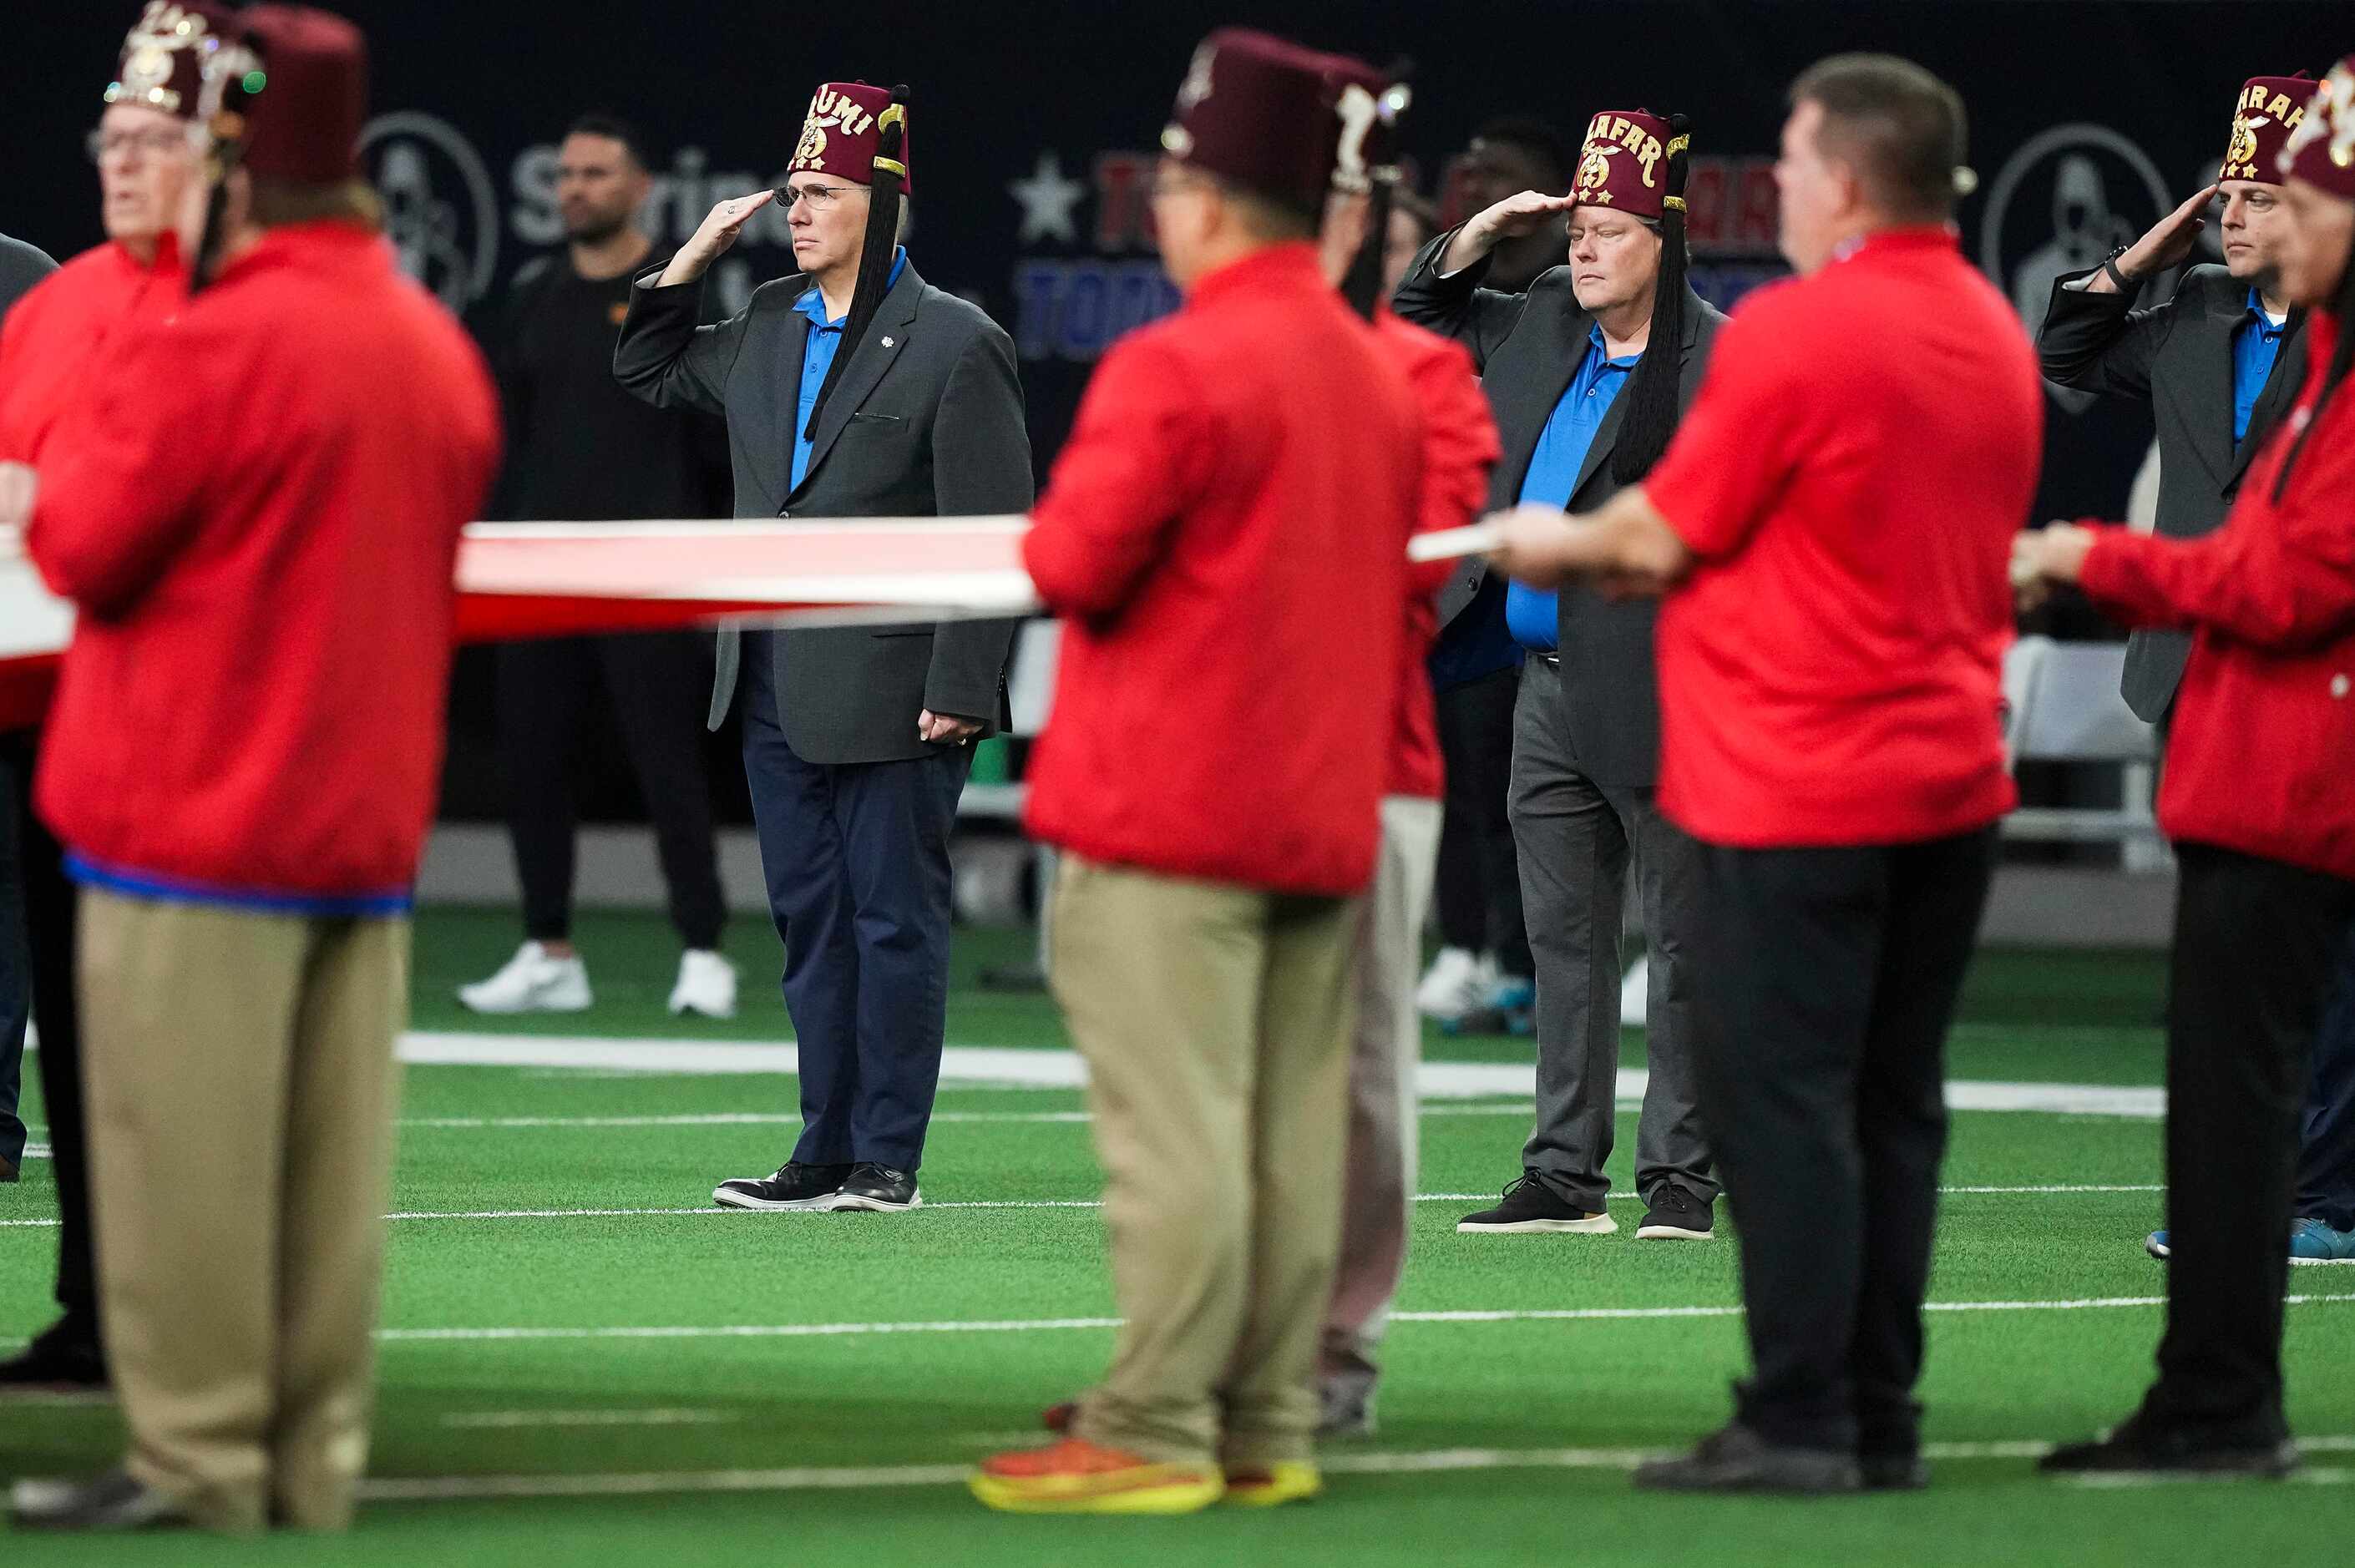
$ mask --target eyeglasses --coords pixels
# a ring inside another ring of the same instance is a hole
[[[799,187],[780,187],[773,192],[776,206],[788,211],[798,203],[806,202],[814,212],[825,211],[847,195],[866,188],[857,185],[808,185]]]
[[[142,131],[112,131],[98,128],[87,132],[84,149],[92,162],[99,163],[131,153],[159,157],[184,151],[189,146],[188,132],[181,129],[153,129]]]

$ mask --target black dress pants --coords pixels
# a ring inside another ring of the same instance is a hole
[[[1923,1361],[1923,1319],[1947,1120],[1943,1098],[1945,1043],[1992,875],[1995,833],[1991,828],[1949,838],[1897,845],[1747,850],[1701,843],[1700,907],[1689,932],[1701,1112],[1737,1225],[1753,1377],[1738,1391],[1739,1419],[1777,1445],[1900,1457],[1917,1449],[1919,1408],[1911,1397]]]
[[[2169,1245],[2168,1322],[2158,1355],[2159,1377],[2145,1400],[2144,1418],[2200,1442],[2232,1446],[2271,1446],[2286,1436],[2280,1356],[2300,1120],[2309,1087],[2317,1031],[2355,917],[2355,882],[2210,845],[2178,843],[2179,876],[2169,1017],[2167,1169]]]
[[[536,941],[564,940],[570,936],[578,821],[575,795],[576,753],[600,682],[603,684],[654,829],[673,923],[687,949],[714,949],[719,943],[726,910],[717,871],[702,716],[710,677],[709,640],[694,632],[517,641],[499,649],[497,670],[500,738],[509,800],[509,823],[523,895],[526,935]]]
[[[2296,1215],[2318,1219],[2337,1231],[2355,1230],[2355,929],[2350,929],[2315,1044],[2312,1081],[2302,1132]]]
[[[1444,944],[1474,953],[1495,951],[1503,973],[1526,980],[1535,972],[1524,917],[1515,840],[1508,811],[1519,672],[1516,665],[1437,694],[1437,726],[1445,770],[1445,800],[1434,889],[1436,915]]]
[[[28,948],[31,1013],[39,1035],[37,1060],[59,1216],[56,1301],[97,1335],[97,1296],[90,1213],[86,1135],[80,1066],[80,1006],[76,988],[77,942],[76,890],[64,870],[61,848],[30,808],[37,752],[37,732],[24,731],[0,736],[0,766],[10,773],[16,812],[17,858]]]

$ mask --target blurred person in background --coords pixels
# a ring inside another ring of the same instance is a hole
[[[226,8],[151,0],[126,36],[88,144],[99,174],[106,242],[72,259],[18,302],[0,323],[0,461],[54,466],[87,434],[86,423],[73,416],[91,378],[122,337],[137,336],[179,308],[187,274],[175,227],[184,190],[198,176],[199,156],[190,129],[198,111],[202,63],[219,43]],[[40,731],[0,735],[0,761],[18,802],[20,883],[25,909],[31,1009],[39,1032],[38,1070],[59,1215],[55,1293],[62,1315],[0,1365],[0,1388],[95,1390],[107,1384],[91,1228],[77,974],[77,895],[57,842],[32,810]]]
[[[27,938],[25,868],[21,858],[27,833],[21,821],[27,805],[15,768],[0,758],[0,1183],[18,1181],[27,1142],[27,1129],[19,1114],[23,1051],[33,998],[31,951]],[[54,260],[37,248],[0,234],[0,331],[4,331],[6,313],[23,295],[57,269]],[[9,746],[15,736],[0,737],[0,747]]]
[[[1659,726],[1651,601],[1612,602],[1581,584],[1558,594],[1511,583],[1476,559],[1458,569],[1442,599],[1442,612],[1500,588],[1507,631],[1524,652],[1516,700],[1508,805],[1535,976],[1536,1121],[1501,1201],[1458,1222],[1468,1234],[1612,1234],[1604,1168],[1615,1142],[1621,1015],[1623,911],[1631,873],[1646,938],[1648,1086],[1639,1126],[1635,1184],[1646,1207],[1636,1234],[1643,1239],[1708,1239],[1718,1190],[1697,1104],[1689,1003],[1696,979],[1685,958],[1698,883],[1690,842],[1659,814]],[[1469,347],[1505,441],[1490,502],[1593,509],[1650,471],[1701,383],[1722,317],[1688,285],[1683,188],[1690,156],[1687,121],[1639,111],[1605,111],[1592,118],[1571,195],[1515,192],[1425,247],[1396,296],[1402,314]],[[1499,243],[1568,214],[1569,259],[1521,293],[1488,287]]]
[[[107,1354],[130,1441],[123,1467],[87,1482],[19,1482],[17,1527],[119,1531],[183,1523],[234,1533],[346,1526],[368,1458],[385,1212],[409,973],[409,907],[442,754],[459,533],[481,503],[497,461],[498,411],[488,372],[459,323],[395,268],[356,153],[367,110],[365,43],[345,20],[301,6],[253,5],[204,61],[201,121],[215,176],[186,183],[177,227],[201,278],[168,328],[123,330],[84,377],[68,416],[87,427],[63,451],[5,469],[5,521],[23,521],[30,559],[78,617],[45,742],[37,800],[81,887],[80,982]]]
[[[693,696],[710,673],[709,636],[692,631],[518,641],[496,650],[499,732],[527,939],[497,974],[458,991],[464,1006],[485,1013],[581,1011],[593,1001],[586,964],[570,940],[581,740],[602,688],[654,828],[671,920],[684,949],[667,1006],[671,1013],[730,1018],[737,1004],[737,972],[719,950],[727,914],[716,861],[701,715]],[[491,514],[526,522],[724,516],[729,513],[724,428],[708,413],[653,408],[615,383],[611,362],[635,274],[645,267],[654,243],[637,221],[653,188],[643,143],[632,126],[608,116],[577,120],[560,144],[556,195],[570,241],[566,254],[535,260],[517,274],[505,312],[487,336],[506,422],[506,462]]]
[[[2275,164],[2286,218],[2276,259],[2283,300],[2307,310],[2308,370],[2292,408],[2249,470],[2223,526],[2195,541],[2134,534],[2119,526],[2054,524],[2015,541],[2013,576],[2031,599],[2051,583],[2078,584],[2102,609],[2135,623],[2190,630],[2194,641],[2174,710],[2158,813],[2179,862],[2169,1014],[2167,1160],[2169,1299],[2155,1380],[2137,1411],[2101,1439],[2060,1448],[2043,1461],[2047,1470],[2287,1475],[2299,1462],[2286,1420],[2281,1351],[2289,1257],[2282,1240],[2296,1212],[2299,1121],[2314,1080],[2317,1036],[2355,930],[2355,793],[2347,785],[2355,736],[2355,394],[2347,385],[2355,350],[2355,56],[2319,84]]]
[[[1504,581],[1474,561],[1451,578],[1439,601],[1440,632],[1429,662],[1446,775],[1445,812],[1434,887],[1440,947],[1417,991],[1421,1011],[1455,1032],[1529,1033],[1533,1029],[1533,972],[1508,800],[1517,694],[1524,652],[1506,626]],[[1452,211],[1467,218],[1526,190],[1560,195],[1570,189],[1572,160],[1559,132],[1531,117],[1508,117],[1485,123],[1445,172],[1438,222]],[[1491,253],[1487,284],[1501,291],[1518,292],[1566,260],[1565,223],[1556,211],[1500,238]]]

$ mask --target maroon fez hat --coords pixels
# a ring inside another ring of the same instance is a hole
[[[1266,196],[1311,212],[1320,210],[1340,156],[1343,122],[1337,110],[1348,84],[1336,78],[1333,58],[1261,32],[1224,27],[1209,35],[1196,50],[1161,141],[1165,151],[1182,162]]]
[[[366,41],[357,26],[338,16],[304,6],[261,4],[238,14],[236,46],[218,50],[208,66],[206,81],[208,120],[216,141],[241,143],[240,164],[255,175],[306,185],[331,185],[359,177],[358,142],[366,117],[368,90]]]
[[[1589,123],[1577,167],[1572,192],[1572,204],[1600,206],[1657,221],[1672,207],[1681,210],[1684,198],[1670,184],[1670,164],[1689,149],[1689,136],[1676,134],[1667,118],[1644,110],[1599,111]]]
[[[2355,201],[2355,55],[2348,56],[2331,69],[2304,108],[2301,117],[2288,136],[2279,164],[2281,178],[2300,180],[2345,201]]]
[[[2236,100],[2228,148],[2217,178],[2279,184],[2281,154],[2292,132],[2304,118],[2307,102],[2315,93],[2316,84],[2302,72],[2293,77],[2257,77],[2246,82]]]
[[[1411,89],[1393,76],[1349,56],[1332,55],[1326,57],[1334,97],[1334,112],[1340,125],[1332,184],[1346,191],[1365,192],[1377,181],[1395,179],[1399,174],[1400,120],[1412,101]]]
[[[889,115],[900,116],[901,149],[898,159],[902,192],[911,194],[904,106],[895,105],[890,90],[859,82],[822,84],[812,99],[788,172],[821,172],[867,186],[872,184],[882,129]]]
[[[106,105],[124,104],[151,109],[192,121],[197,116],[205,63],[236,30],[229,12],[200,0],[179,4],[169,0],[149,0],[140,17],[126,35],[114,76],[102,95]]]

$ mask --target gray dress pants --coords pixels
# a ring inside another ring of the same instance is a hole
[[[1582,1211],[1603,1213],[1609,1185],[1603,1170],[1613,1149],[1620,1036],[1621,933],[1627,873],[1632,860],[1648,957],[1647,1047],[1650,1077],[1637,1129],[1636,1191],[1648,1202],[1660,1184],[1671,1181],[1705,1206],[1719,1193],[1700,1122],[1690,1040],[1691,997],[1696,981],[1683,958],[1698,891],[1696,846],[1657,811],[1653,789],[1598,784],[1581,770],[1567,724],[1559,663],[1549,657],[1532,656],[1525,665],[1518,703],[1509,804],[1535,973],[1538,1060],[1535,1128],[1523,1153],[1523,1166]]]

